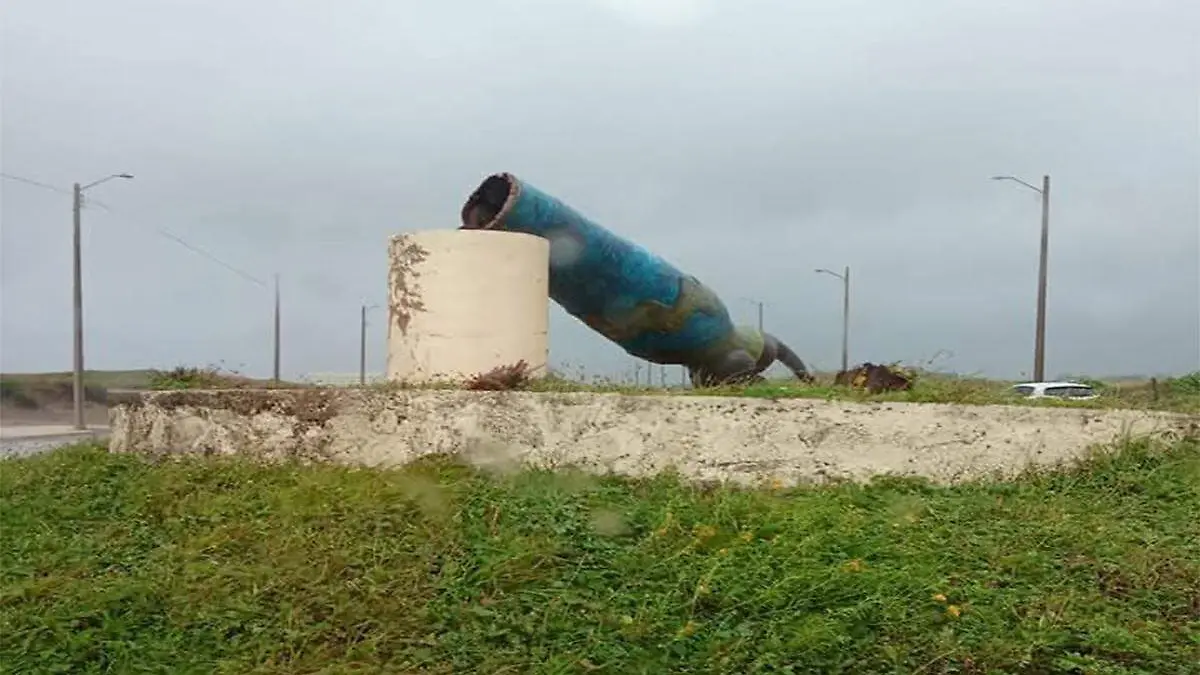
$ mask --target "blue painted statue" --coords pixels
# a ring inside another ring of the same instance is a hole
[[[657,364],[680,364],[687,368],[694,386],[709,386],[762,379],[759,374],[778,359],[800,379],[811,380],[804,363],[792,350],[775,337],[748,326],[735,326],[723,302],[706,286],[653,253],[597,225],[558,200],[508,173],[491,175],[472,194],[461,211],[462,229],[494,229],[528,233],[546,238],[550,243],[549,293],[569,313],[626,350],[629,354]]]

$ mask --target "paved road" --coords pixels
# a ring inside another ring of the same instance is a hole
[[[110,433],[106,426],[94,426],[85,431],[76,430],[70,425],[31,425],[0,428],[0,459],[25,456],[93,439],[106,439]]]

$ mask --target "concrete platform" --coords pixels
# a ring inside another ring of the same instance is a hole
[[[797,399],[771,400],[726,397],[600,394],[313,388],[309,389],[150,392],[111,402],[112,452],[236,454],[266,459],[295,459],[393,467],[432,453],[454,453],[477,465],[507,471],[523,465],[580,468],[593,472],[643,476],[674,469],[689,478],[750,484],[769,481],[785,484],[833,479],[865,480],[880,474],[919,475],[944,483],[991,475],[1011,475],[1031,466],[1053,466],[1086,456],[1093,447],[1127,436],[1155,435],[1173,438],[1200,433],[1199,417],[1147,411],[1047,407],[845,402]]]

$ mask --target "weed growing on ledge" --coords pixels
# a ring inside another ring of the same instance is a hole
[[[1200,375],[1190,375],[1158,382],[1149,381],[1117,384],[1097,384],[1099,399],[1079,401],[1064,401],[1051,398],[1027,399],[1014,394],[1011,382],[908,371],[915,381],[911,390],[872,394],[858,389],[835,385],[831,378],[818,378],[814,383],[801,383],[794,380],[771,380],[746,386],[729,386],[693,389],[632,386],[606,383],[582,384],[574,381],[552,377],[532,380],[528,388],[533,391],[584,391],[638,395],[740,396],[771,399],[800,398],[870,402],[907,402],[973,405],[1018,405],[1079,408],[1119,408],[1152,409],[1200,414],[1200,386],[1190,389],[1191,377],[1200,381]]]
[[[491,475],[441,460],[392,471],[192,459],[157,464],[87,446],[5,463],[1,472],[0,663],[10,672],[297,673],[301,672],[550,673],[581,672],[1046,673],[1195,673],[1200,621],[1200,444],[1182,440],[1171,446],[1132,443],[1073,472],[1029,474],[1014,482],[938,487],[914,480],[881,479],[873,484],[757,490],[689,486],[669,477],[638,481],[540,472]]]
[[[147,388],[154,390],[215,389],[280,388],[301,388],[307,385],[283,381],[279,382],[250,378],[233,371],[229,371],[217,366],[178,366],[169,370],[149,370]]]
[[[653,395],[741,396],[757,398],[806,398],[871,402],[909,402],[975,405],[999,404],[1086,408],[1124,408],[1151,409],[1200,414],[1200,372],[1160,381],[1153,380],[1128,383],[1105,383],[1088,379],[1100,395],[1098,399],[1083,401],[1064,401],[1053,399],[1025,399],[1013,393],[1010,382],[926,372],[910,368],[901,371],[915,382],[910,390],[872,394],[850,387],[835,385],[831,376],[821,377],[809,384],[790,380],[769,380],[750,385],[703,388],[659,387],[621,384],[596,378],[588,383],[553,375],[534,377],[528,368],[514,370],[515,365],[474,377],[467,383],[450,381],[424,384],[386,383],[365,385],[367,389],[385,390],[514,389],[537,392],[580,392]],[[276,383],[248,378],[213,367],[202,368],[181,366],[168,371],[151,371],[150,389],[311,388],[316,385],[288,382]]]

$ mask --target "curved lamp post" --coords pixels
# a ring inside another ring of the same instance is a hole
[[[78,430],[86,430],[84,414],[84,362],[81,242],[81,214],[83,203],[83,192],[113,179],[134,179],[133,175],[126,173],[110,175],[87,184],[74,183],[73,188],[73,391],[74,427]]]
[[[993,181],[1011,181],[1040,194],[1042,203],[1040,250],[1037,292],[1037,307],[1033,379],[1039,383],[1045,380],[1045,340],[1046,318],[1049,215],[1050,175],[1044,175],[1041,189],[1014,176],[992,176]]]
[[[843,322],[842,341],[841,370],[844,371],[848,370],[848,327],[850,287],[850,269],[847,265],[841,274],[828,269],[816,269],[815,273],[827,274],[839,279],[843,282]]]

